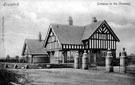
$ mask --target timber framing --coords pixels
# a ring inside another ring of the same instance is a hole
[[[61,59],[60,63],[61,62],[65,63],[69,62],[65,60],[67,60],[68,52],[70,55],[72,54],[71,51],[78,51],[80,53],[81,56],[84,51],[84,50],[88,53],[90,57],[95,55],[95,53],[97,53],[96,56],[100,55],[100,57],[104,55],[100,53],[104,53],[109,49],[111,49],[113,53],[114,57],[116,55],[117,43],[118,42],[120,42],[119,38],[117,36],[109,25],[106,20],[102,20],[104,21],[97,21],[85,26],[66,25],[60,24],[50,24],[49,28],[47,32],[43,46],[45,48],[46,48],[49,54],[50,58],[57,56],[64,57],[59,59]]]

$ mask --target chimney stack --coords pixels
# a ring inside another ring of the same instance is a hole
[[[42,40],[42,36],[40,31],[39,33],[39,40],[41,43]]]
[[[69,16],[69,25],[73,25],[73,21],[71,16]]]
[[[92,17],[92,22],[95,22],[93,23],[97,22],[97,21],[96,17]]]

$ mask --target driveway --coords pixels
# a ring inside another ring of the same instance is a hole
[[[65,68],[59,68],[57,69],[28,69],[24,70],[20,69],[19,70],[18,69],[19,73],[24,73],[26,74],[28,78],[32,80],[32,85],[134,85],[135,81],[135,77],[131,75],[127,74],[121,74],[117,72],[113,73],[108,73],[103,70],[102,71],[96,70],[85,70],[81,69]]]

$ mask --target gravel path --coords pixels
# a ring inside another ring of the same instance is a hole
[[[134,85],[135,81],[135,77],[131,75],[126,74],[114,73],[108,73],[104,71],[90,70],[75,69],[69,68],[64,68],[60,69],[60,68],[58,69],[36,69],[20,70],[22,69],[18,70],[21,73],[26,73],[28,77],[32,80],[33,80],[32,85]]]

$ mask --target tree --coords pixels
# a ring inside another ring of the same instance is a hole
[[[9,53],[6,57],[6,62],[10,62],[10,58]]]
[[[19,62],[19,56],[15,56],[16,62]]]

